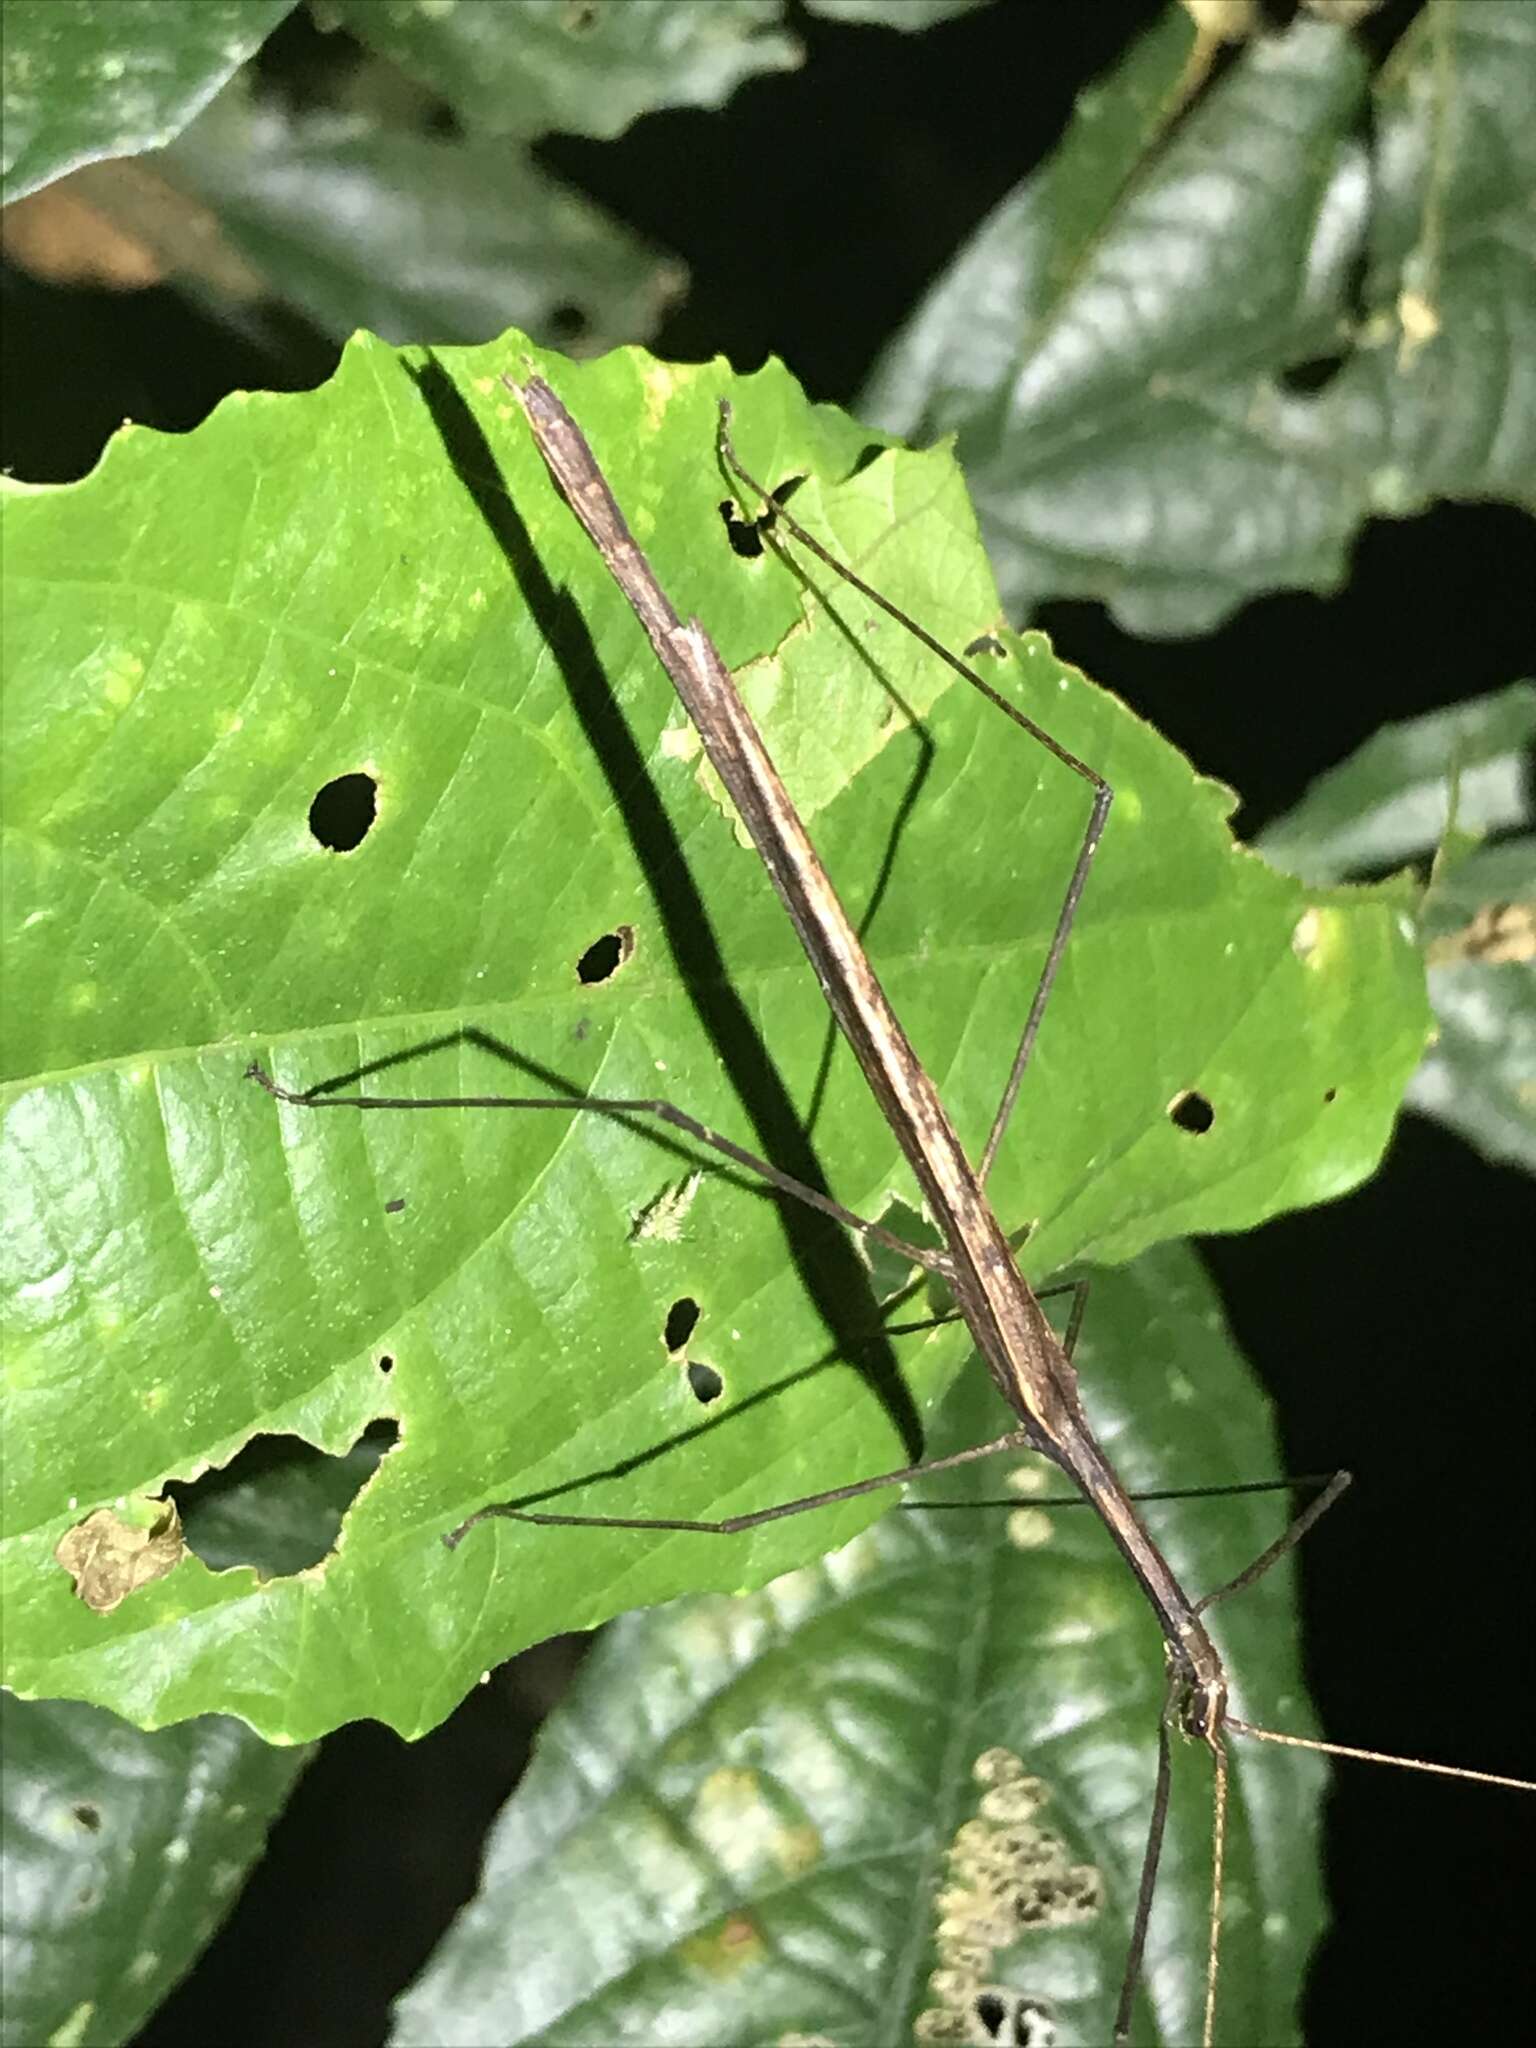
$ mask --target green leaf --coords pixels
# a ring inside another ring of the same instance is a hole
[[[1490,1159],[1536,1168],[1536,838],[1529,755],[1536,738],[1536,684],[1520,682],[1479,699],[1383,728],[1338,767],[1318,780],[1289,814],[1264,832],[1258,843],[1266,858],[1314,883],[1417,858],[1431,876],[1418,921],[1437,1029],[1409,1088],[1411,1106],[1456,1130]],[[1479,845],[1482,835],[1510,835]]]
[[[256,50],[292,7],[293,0],[151,0],[6,0],[0,89],[3,93],[4,140],[0,150],[0,203],[8,203],[83,164],[157,147],[177,134]]]
[[[491,1833],[481,1888],[398,2008],[392,2048],[672,2039],[728,2046],[799,2037],[868,2048],[898,2041],[987,2039],[961,2029],[977,1985],[1046,2002],[1064,2045],[1109,2039],[1151,1795],[1164,1679],[1158,1634],[1122,1561],[1090,1514],[1027,1506],[1062,1490],[1038,1461],[988,1460],[926,1482],[909,1500],[1015,1498],[1015,1512],[894,1513],[836,1554],[745,1599],[693,1598],[626,1620],[605,1634],[541,1736],[533,1764]],[[1279,1470],[1272,1430],[1193,1253],[1174,1246],[1094,1281],[1078,1355],[1088,1407],[1130,1483],[1155,1488]],[[1322,1921],[1316,1809],[1324,1774],[1318,1759],[1236,1740],[1218,2033],[1220,2043],[1294,2041],[1303,1968]],[[1179,1746],[1172,1825],[1135,2040],[1183,2044],[1199,2037],[1209,1882],[1210,1768],[1204,1755]],[[989,1932],[1011,1893],[968,1888],[954,1849],[963,1828],[973,1870],[989,1847],[1019,1888],[1018,1847],[986,1813],[975,1765],[1006,1751],[1042,1782],[1048,1801],[1029,1824],[1060,1838],[1063,1868],[1040,1889],[1064,1905],[1063,1869],[1088,1866],[1103,1900],[1091,1916]],[[1212,1613],[1253,1718],[1305,1733],[1288,1566]],[[1230,1578],[1284,1526],[1285,1495],[1150,1506],[1146,1512],[1186,1584],[1200,1590]],[[945,1401],[934,1446],[957,1449],[995,1433],[1002,1412],[985,1374],[972,1367]]]
[[[602,138],[616,137],[643,113],[674,106],[720,107],[745,78],[797,67],[803,54],[796,38],[782,31],[783,0],[628,0],[620,7],[597,0],[516,0],[516,5],[419,5],[416,0],[329,0],[328,12],[367,45],[448,100],[467,127],[531,138],[554,130]]]
[[[658,1092],[866,1215],[917,1191],[848,1054],[830,1056],[824,1003],[766,880],[700,783],[684,717],[624,601],[556,492],[497,373],[528,361],[516,335],[476,351],[395,351],[362,336],[319,392],[234,396],[190,436],[124,431],[79,485],[5,489],[6,980],[29,997],[5,1008],[5,1424],[35,1449],[5,1468],[6,1679],[17,1691],[88,1697],[146,1725],[218,1709],[291,1741],[365,1714],[420,1733],[515,1646],[686,1590],[749,1588],[849,1537],[878,1510],[866,1500],[718,1546],[619,1538],[490,1522],[451,1555],[438,1539],[485,1503],[554,1493],[566,1511],[718,1517],[908,1462],[965,1347],[961,1331],[892,1339],[846,1233],[646,1128],[588,1114],[374,1114],[278,1106],[243,1077],[254,1053],[299,1088],[357,1074],[391,1095]],[[1166,1235],[1234,1227],[1342,1191],[1373,1169],[1426,1031],[1421,969],[1393,889],[1306,892],[1230,842],[1230,798],[1032,636],[1006,633],[947,454],[879,453],[853,421],[808,403],[777,364],[744,380],[627,351],[582,367],[546,359],[680,612],[702,615],[735,669],[824,638],[844,666],[821,698],[817,838],[968,1147],[982,1145],[1086,818],[1083,786],[969,691],[929,681],[910,640],[826,575],[731,551],[713,451],[717,398],[733,398],[742,459],[771,482],[807,477],[796,503],[885,590],[962,646],[993,633],[985,674],[1112,779],[1119,794],[992,1192],[1039,1276],[1080,1255],[1120,1261]],[[290,1434],[337,1458],[386,1418],[401,1430],[322,1564],[282,1578],[184,1560],[105,1615],[75,1600],[54,1548],[90,1512],[223,1466],[254,1437]],[[707,1168],[678,1237],[637,1234],[637,1221],[696,1163]],[[700,1306],[685,1357],[663,1341],[672,1303]],[[767,736],[800,767],[796,699]],[[325,821],[347,789],[366,795],[349,838]],[[687,1366],[718,1371],[724,1396],[701,1407]]]
[[[996,209],[888,349],[860,403],[870,416],[907,437],[956,432],[1011,615],[1021,617],[1051,597],[1099,597],[1135,633],[1205,630],[1262,590],[1338,588],[1354,538],[1372,513],[1401,517],[1445,496],[1533,501],[1536,413],[1523,397],[1523,367],[1536,351],[1536,149],[1527,112],[1536,94],[1536,14],[1515,0],[1424,8],[1376,84],[1371,155],[1356,132],[1366,108],[1364,54],[1342,26],[1301,18],[1284,36],[1259,38],[1193,103],[1209,54],[1182,8],[1171,5],[1103,84],[1084,96],[1059,151]]]
[[[161,162],[165,173],[218,209],[221,222],[275,291],[340,340],[364,325],[395,339],[478,340],[512,322],[590,353],[652,332],[684,281],[684,271],[579,194],[543,173],[528,154],[509,142],[421,135],[365,112],[291,115],[271,100],[257,103],[239,80],[185,132]]]
[[[130,2040],[202,1950],[226,1916],[310,1753],[269,1747],[233,1720],[208,1717],[153,1734],[143,1734],[97,1708],[62,1702],[25,1702],[0,1698],[0,1783],[6,1935],[4,2042],[7,2048],[34,2048],[44,2042],[96,2048]]]
[[[1407,1099],[1411,1106],[1456,1130],[1488,1158],[1536,1172],[1536,835],[1527,834],[1471,853],[1435,890],[1427,957],[1437,1032],[1412,1081]]]
[[[1536,822],[1526,786],[1526,756],[1536,737],[1536,684],[1522,680],[1504,690],[1424,716],[1384,726],[1341,765],[1317,779],[1287,815],[1264,831],[1257,843],[1270,862],[1309,881],[1331,881],[1362,872],[1384,869],[1434,850],[1452,824],[1463,833],[1493,834]]]

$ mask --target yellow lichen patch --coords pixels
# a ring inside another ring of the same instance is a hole
[[[971,1774],[980,1790],[976,1813],[959,1826],[947,1851],[947,1877],[935,1897],[937,1967],[928,1981],[935,2004],[919,2015],[915,2030],[919,2042],[959,2042],[1004,2038],[1046,2041],[1053,2033],[1048,2005],[1025,1986],[992,1983],[999,1951],[1010,1947],[1030,1928],[1067,1926],[1092,1919],[1100,1909],[1103,1883],[1095,1866],[1073,1864],[1063,1843],[1036,1819],[1050,1795],[1044,1782],[1028,1774],[1015,1753],[997,1746],[978,1755]],[[999,2017],[1011,2013],[1010,2032],[998,2034]]]
[[[819,1830],[808,1822],[779,1829],[771,1842],[771,1850],[780,1869],[787,1876],[797,1876],[816,1866],[822,1856],[822,1840]]]
[[[1465,964],[1498,965],[1526,962],[1536,958],[1536,903],[1514,901],[1482,906],[1466,926],[1432,941],[1426,949],[1427,964],[1438,967]]]
[[[1006,1531],[1008,1540],[1016,1549],[1032,1549],[1041,1547],[1050,1542],[1053,1532],[1053,1526],[1050,1516],[1045,1510],[1036,1508],[1021,1508],[1011,1512],[1007,1518]]]
[[[679,1952],[685,1964],[715,1978],[732,1977],[764,1958],[766,1946],[758,1929],[749,1915],[737,1911],[707,1932],[689,1938],[680,1945]]]
[[[96,2009],[94,2001],[84,2001],[75,2007],[68,2016],[48,2038],[48,2048],[75,2048],[87,2039]]]
[[[1341,947],[1349,941],[1344,915],[1336,909],[1312,905],[1303,912],[1292,929],[1292,951],[1309,969],[1317,971],[1337,964]]]

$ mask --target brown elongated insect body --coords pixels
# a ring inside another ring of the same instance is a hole
[[[935,1087],[906,1037],[745,704],[702,623],[679,618],[633,537],[581,430],[546,381],[532,375],[523,383],[503,379],[523,410],[551,474],[646,631],[785,906],[831,1011],[910,1166],[944,1242],[940,1251],[907,1243],[756,1157],[667,1101],[577,1097],[392,1097],[295,1094],[255,1066],[249,1071],[277,1097],[315,1107],[543,1109],[654,1117],[944,1279],[1015,1425],[989,1444],[719,1522],[542,1513],[508,1504],[483,1508],[443,1539],[452,1547],[491,1515],[548,1525],[627,1527],[733,1533],[1009,1449],[1033,1448],[1070,1476],[1104,1524],[1154,1611],[1164,1640],[1169,1694],[1159,1733],[1157,1780],[1114,2030],[1117,2042],[1126,2037],[1149,1922],[1170,1792],[1169,1726],[1208,1750],[1214,1765],[1211,1898],[1202,2043],[1214,2041],[1227,1783],[1226,1732],[1530,1791],[1528,1781],[1313,1741],[1255,1727],[1228,1714],[1228,1674],[1201,1617],[1208,1606],[1251,1583],[1310,1527],[1350,1482],[1339,1473],[1280,1538],[1236,1578],[1197,1601],[1186,1593],[1151,1537],[1086,1418],[1071,1355],[1081,1295],[1065,1340],[1058,1338],[1021,1270],[985,1192],[985,1180],[1010,1115],[1111,803],[1108,783],[806,533],[736,460],[723,405],[719,450],[725,467],[761,499],[792,537],[852,584],[1092,788],[1090,814],[1030,1009],[979,1167],[970,1163]]]
[[[1227,1698],[1225,1667],[1197,1609],[1152,1541],[1090,1427],[1079,1398],[1076,1374],[1018,1264],[932,1083],[896,1016],[725,664],[700,621],[681,622],[634,539],[582,433],[547,383],[535,376],[522,385],[504,380],[521,404],[553,477],[636,611],[780,895],[833,1013],[923,1191],[932,1220],[944,1238],[943,1271],[977,1348],[1028,1444],[1067,1472],[1091,1501],[1153,1606],[1165,1639],[1171,1710],[1186,1735],[1209,1746],[1218,1770],[1217,1810],[1224,1817],[1225,1773],[1221,1738]],[[1137,1964],[1162,1828],[1158,1818],[1134,1943]],[[1117,2034],[1128,2028],[1131,1982],[1122,1994]]]

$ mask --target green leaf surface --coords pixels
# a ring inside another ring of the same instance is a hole
[[[649,1129],[590,1114],[379,1113],[278,1106],[243,1077],[254,1053],[300,1088],[367,1072],[371,1093],[666,1096],[867,1216],[917,1192],[848,1054],[829,1051],[825,1006],[774,895],[698,777],[693,734],[624,601],[559,497],[498,374],[528,361],[517,336],[475,351],[394,351],[361,336],[319,392],[235,396],[188,437],[124,430],[81,484],[5,490],[6,912],[6,1019],[5,1427],[35,1448],[4,1471],[8,1683],[107,1703],[145,1726],[217,1709],[290,1741],[365,1714],[420,1733],[518,1645],[684,1591],[749,1588],[849,1537],[877,1511],[868,1501],[761,1530],[733,1547],[620,1540],[595,1563],[587,1532],[486,1523],[451,1555],[438,1539],[486,1502],[556,1493],[564,1510],[719,1517],[908,1462],[966,1344],[959,1330],[893,1338],[846,1233]],[[1032,636],[1007,634],[948,455],[877,454],[855,422],[807,402],[777,364],[746,380],[625,351],[583,367],[547,360],[680,612],[701,614],[738,670],[823,638],[844,666],[819,699],[817,838],[968,1147],[982,1145],[1086,817],[1082,785],[831,577],[732,552],[713,452],[717,397],[733,397],[742,459],[773,482],[804,476],[796,508],[882,588],[958,647],[996,633],[985,673],[1112,779],[1119,795],[991,1192],[1042,1276],[1079,1255],[1121,1261],[1164,1236],[1240,1226],[1353,1186],[1376,1162],[1427,1029],[1420,965],[1394,889],[1306,892],[1230,842],[1230,797]],[[384,1418],[401,1430],[322,1564],[283,1578],[184,1561],[105,1616],[75,1600],[54,1548],[89,1512],[224,1465],[256,1435],[292,1435],[336,1457]],[[695,1162],[708,1169],[676,1237],[635,1226]],[[349,852],[324,820],[349,776],[375,806]],[[800,778],[794,696],[765,728]],[[700,1307],[685,1356],[664,1341],[671,1304]],[[606,934],[615,973],[584,983],[577,966]],[[718,1371],[724,1395],[701,1407],[687,1366]]]
[[[1287,815],[1266,829],[1256,843],[1271,863],[1312,882],[1334,881],[1420,857],[1437,847],[1453,822],[1457,831],[1487,836],[1536,823],[1528,783],[1528,755],[1536,739],[1536,684],[1521,680],[1502,691],[1417,718],[1385,725],[1338,767],[1317,779]]]
[[[424,5],[415,0],[330,0],[329,12],[364,43],[445,98],[467,127],[530,138],[554,131],[604,138],[619,136],[639,115],[667,106],[721,107],[744,79],[799,66],[802,46],[782,28],[783,0],[607,0],[477,0],[472,4]]]
[[[1302,18],[1285,35],[1259,37],[1201,94],[1207,52],[1183,8],[1171,4],[1110,77],[1083,97],[1057,154],[1002,202],[888,348],[860,402],[865,413],[907,438],[956,432],[1011,616],[1024,617],[1049,597],[1098,597],[1139,634],[1207,630],[1253,594],[1286,587],[1331,591],[1343,582],[1350,545],[1370,515],[1404,516],[1442,497],[1532,500],[1536,477],[1536,412],[1528,387],[1536,349],[1536,169],[1536,12],[1519,0],[1446,1],[1423,10],[1367,96],[1365,55],[1343,26]],[[1368,151],[1358,127],[1369,109],[1374,140]]]
[[[115,0],[5,0],[0,75],[4,120],[0,159],[0,203],[8,203],[86,163],[157,147],[176,135],[255,51],[294,5],[289,0]]]
[[[1411,1106],[1456,1130],[1488,1158],[1536,1172],[1536,836],[1528,834],[1477,850],[1459,863],[1432,895],[1427,952],[1430,994],[1437,1021],[1437,1034],[1413,1078],[1407,1098]]]
[[[977,2031],[976,1989],[1047,2004],[1061,2045],[1108,2040],[1152,1789],[1163,1681],[1159,1639],[1136,1586],[1091,1515],[1028,1506],[1061,1490],[1038,1461],[989,1460],[926,1482],[908,1500],[1014,1498],[1016,1510],[894,1513],[834,1555],[747,1598],[693,1597],[614,1626],[542,1732],[533,1765],[492,1831],[480,1891],[397,2009],[392,2048],[500,2048],[500,2044],[664,2040],[722,2048],[797,2037],[872,2048],[899,2041],[1038,2038],[1017,2030]],[[1088,1408],[1131,1484],[1154,1487],[1276,1472],[1279,1454],[1266,1416],[1193,1253],[1174,1246],[1094,1281],[1078,1356]],[[1325,1772],[1317,1759],[1236,1742],[1218,2042],[1282,2044],[1297,2038],[1295,2003],[1321,1916],[1316,1805]],[[1204,1755],[1179,1746],[1172,1826],[1135,2041],[1184,2044],[1199,2037],[1209,1879],[1210,1771]],[[1212,1613],[1252,1717],[1306,1733],[1287,1568]],[[1154,1530],[1188,1586],[1214,1587],[1248,1562],[1284,1525],[1284,1495],[1149,1506]],[[1091,1916],[1019,1926],[1017,1897],[1064,1903],[1064,1870],[1028,1873],[975,1776],[976,1762],[1005,1750],[1042,1781],[1049,1801],[1025,1826],[1058,1836],[1065,1865],[1094,1871],[1102,1902]],[[994,1433],[1000,1408],[984,1373],[959,1380],[940,1415],[935,1448],[959,1448]],[[990,1893],[975,1880],[983,1849],[1003,1858]]]
[[[1316,884],[1414,859],[1432,876],[1418,917],[1437,1029],[1407,1093],[1411,1106],[1458,1131],[1489,1158],[1536,1170],[1536,838],[1530,761],[1536,740],[1536,686],[1523,681],[1488,696],[1383,728],[1335,770],[1320,778],[1287,816],[1265,831],[1258,843],[1268,860]]]
[[[6,2048],[37,2048],[44,2042],[96,2048],[130,2040],[200,1953],[226,1916],[310,1753],[301,1749],[273,1749],[232,1719],[206,1717],[148,1735],[99,1709],[69,1702],[26,1702],[0,1697],[0,1798],[3,1802],[0,1867],[4,1896],[4,2013],[0,2037]]]
[[[808,12],[848,25],[877,25],[908,33],[919,32],[975,10],[978,6],[991,4],[991,0],[804,0]]]
[[[547,176],[511,141],[425,136],[365,112],[292,115],[272,100],[256,102],[238,80],[181,137],[161,161],[167,174],[216,208],[223,226],[277,292],[340,340],[363,325],[397,341],[479,341],[511,324],[591,353],[650,334],[684,284],[685,271],[572,189]]]

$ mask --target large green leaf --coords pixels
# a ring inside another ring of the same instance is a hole
[[[205,1946],[232,1907],[309,1752],[269,1747],[236,1722],[211,1717],[147,1735],[96,1708],[70,1702],[0,1701],[0,1788],[5,1816],[0,1848],[5,1903],[4,2010],[0,2039],[9,2048],[103,2048],[131,2037]]]
[[[867,414],[906,436],[956,431],[1011,615],[1020,618],[1051,596],[1101,597],[1131,631],[1173,633],[1208,628],[1253,594],[1278,588],[1337,589],[1364,519],[1415,512],[1439,497],[1533,499],[1536,417],[1524,380],[1536,350],[1536,147],[1528,112],[1536,91],[1536,12],[1520,0],[1436,0],[1405,35],[1367,103],[1365,56],[1342,25],[1301,18],[1284,36],[1260,38],[1200,97],[1201,51],[1185,9],[1171,4],[1109,79],[1084,96],[1058,153],[1000,204],[887,351],[861,401]],[[1375,134],[1369,151],[1356,130],[1369,108]]]
[[[671,2040],[720,2047],[796,2037],[873,2048],[898,2041],[1035,2040],[1011,2023],[1014,1998],[1048,2005],[1060,2045],[1108,2041],[1152,1787],[1163,1679],[1157,1632],[1123,1564],[1089,1515],[1026,1506],[1050,1479],[1043,1466],[991,1461],[924,1483],[912,1500],[1015,1497],[1016,1511],[893,1514],[833,1556],[744,1599],[691,1598],[616,1625],[543,1731],[533,1765],[492,1832],[480,1892],[397,2009],[396,2048]],[[1278,1450],[1195,1257],[1180,1246],[1095,1278],[1079,1357],[1089,1407],[1133,1484],[1158,1486],[1273,1473]],[[1315,1811],[1324,1773],[1317,1759],[1236,1742],[1218,2041],[1275,2047],[1296,2037],[1295,2001],[1321,1915]],[[1180,1749],[1173,1824],[1136,2041],[1185,2044],[1199,2037],[1209,1879],[1210,1769],[1202,1754]],[[1286,1569],[1212,1612],[1252,1717],[1305,1733]],[[1284,1524],[1284,1496],[1149,1507],[1159,1538],[1191,1587],[1213,1587],[1246,1563]],[[1009,1839],[999,1784],[985,1800],[975,1767],[1005,1751],[1042,1780],[1049,1803]],[[935,1443],[957,1448],[992,1433],[999,1411],[984,1373],[957,1382],[940,1418]],[[1088,1916],[1020,1927],[1019,1897],[1066,1905],[1072,1865],[1095,1871],[1103,1903]],[[1037,1828],[1060,1837],[1064,1867],[1024,1867]],[[1000,2022],[987,2033],[972,2010],[980,1987],[997,1994]]]
[[[598,137],[618,136],[643,112],[679,105],[721,106],[744,78],[794,67],[801,61],[801,45],[783,29],[783,0],[601,0],[478,0],[474,6],[422,7],[413,0],[331,0],[331,12],[364,42],[448,99],[466,126],[532,138],[554,130]]]
[[[547,176],[520,145],[497,139],[431,136],[372,110],[297,112],[255,97],[239,79],[164,153],[158,168],[217,210],[222,226],[275,291],[340,340],[362,325],[399,340],[480,340],[514,321],[522,328],[596,352],[617,342],[650,335],[686,273],[581,195]]]
[[[289,0],[127,0],[6,0],[0,76],[4,105],[4,140],[0,160],[0,201],[7,203],[84,163],[140,151],[168,141],[205,105],[291,9]]]
[[[774,897],[698,775],[689,729],[629,610],[558,496],[497,373],[526,361],[518,338],[437,358],[359,338],[322,391],[234,397],[185,439],[125,430],[80,485],[5,489],[7,803],[6,1018],[6,1427],[32,1451],[7,1463],[3,1566],[10,1684],[98,1701],[148,1725],[219,1709],[290,1741],[364,1713],[419,1732],[516,1645],[685,1590],[753,1586],[854,1533],[877,1509],[865,1501],[717,1546],[486,1524],[453,1555],[437,1539],[485,1502],[552,1492],[587,1512],[722,1515],[905,1463],[965,1346],[959,1331],[888,1341],[863,1263],[839,1228],[711,1169],[675,1236],[635,1227],[692,1154],[595,1115],[375,1114],[279,1107],[242,1077],[254,1053],[303,1086],[387,1064],[373,1091],[665,1093],[866,1215],[916,1191],[849,1057],[827,1053],[826,1010]],[[734,396],[744,460],[775,483],[802,474],[801,515],[955,646],[998,635],[986,672],[1116,783],[1118,799],[993,1191],[1040,1275],[1079,1255],[1121,1260],[1168,1234],[1236,1227],[1351,1186],[1375,1163],[1426,1031],[1421,969],[1393,890],[1305,891],[1229,841],[1229,798],[1035,636],[1006,634],[957,474],[945,453],[858,460],[865,435],[771,367],[748,380],[624,352],[583,367],[548,362],[680,610],[704,615],[815,807],[818,838],[968,1145],[981,1145],[1085,817],[1084,789],[867,605],[729,545],[713,448],[716,397]],[[54,1548],[93,1512],[144,1529],[163,1481],[223,1465],[256,1435],[289,1433],[338,1456],[383,1417],[402,1431],[321,1566],[267,1579],[186,1559],[103,1614],[76,1599]],[[349,776],[377,807],[349,853],[325,818]],[[701,1306],[687,1361],[663,1342],[671,1303]],[[606,934],[618,971],[584,984],[577,966]],[[687,1363],[723,1374],[724,1397],[702,1410]]]

